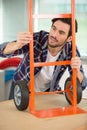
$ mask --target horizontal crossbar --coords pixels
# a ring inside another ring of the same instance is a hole
[[[71,14],[33,14],[33,18],[48,18],[46,19],[51,18],[71,18]]]

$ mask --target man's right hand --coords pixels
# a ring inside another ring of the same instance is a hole
[[[17,39],[18,49],[22,48],[24,46],[29,43],[30,43],[30,42],[32,39],[32,34],[31,36],[30,32],[20,32],[17,37]]]
[[[27,44],[31,42],[29,41],[31,41],[33,37],[30,33],[31,32],[20,32],[17,37],[17,41],[15,42],[10,42],[8,43],[3,51],[4,54],[8,54],[12,53],[17,50],[20,49]]]

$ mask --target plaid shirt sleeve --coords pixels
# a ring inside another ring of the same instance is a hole
[[[30,58],[29,53],[27,50],[25,54],[24,52],[24,56],[22,61],[17,68],[14,75],[13,82],[16,82],[18,80],[24,80],[28,83],[26,84],[29,84],[30,78],[30,68],[29,63],[30,65]],[[44,45],[47,40],[47,33],[43,31],[39,31],[41,32],[34,33],[34,62],[42,62],[42,58],[43,60],[42,55],[42,46],[44,46]],[[34,72],[35,75],[40,71],[41,67],[35,67]],[[45,55],[44,53],[43,55]]]
[[[9,58],[13,56],[15,56],[26,53],[27,51],[28,53],[29,48],[29,44],[25,45],[22,49],[17,50],[13,53],[9,54],[3,54],[3,51],[6,46],[9,42],[6,42],[0,45],[0,57],[5,57]],[[14,40],[13,42],[15,42]]]

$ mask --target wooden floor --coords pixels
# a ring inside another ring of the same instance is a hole
[[[66,116],[62,116],[47,118],[38,118],[30,113],[28,108],[26,111],[22,111],[22,112],[17,110],[14,104],[13,100],[9,100],[9,101],[0,102],[0,130],[87,130],[87,113],[81,114],[78,114]],[[68,106],[68,104],[66,100],[64,95],[58,94],[60,95],[44,95],[36,96],[35,101],[35,108],[39,110],[41,109],[45,109],[61,107],[63,108],[67,106]],[[87,99],[82,99],[82,100],[78,106],[80,108],[86,111],[87,112]]]

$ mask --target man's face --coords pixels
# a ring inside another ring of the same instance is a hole
[[[68,34],[70,29],[70,25],[67,24],[62,22],[62,21],[59,20],[55,22],[52,26],[49,33],[48,46],[53,47],[51,48],[62,47],[68,40]]]

